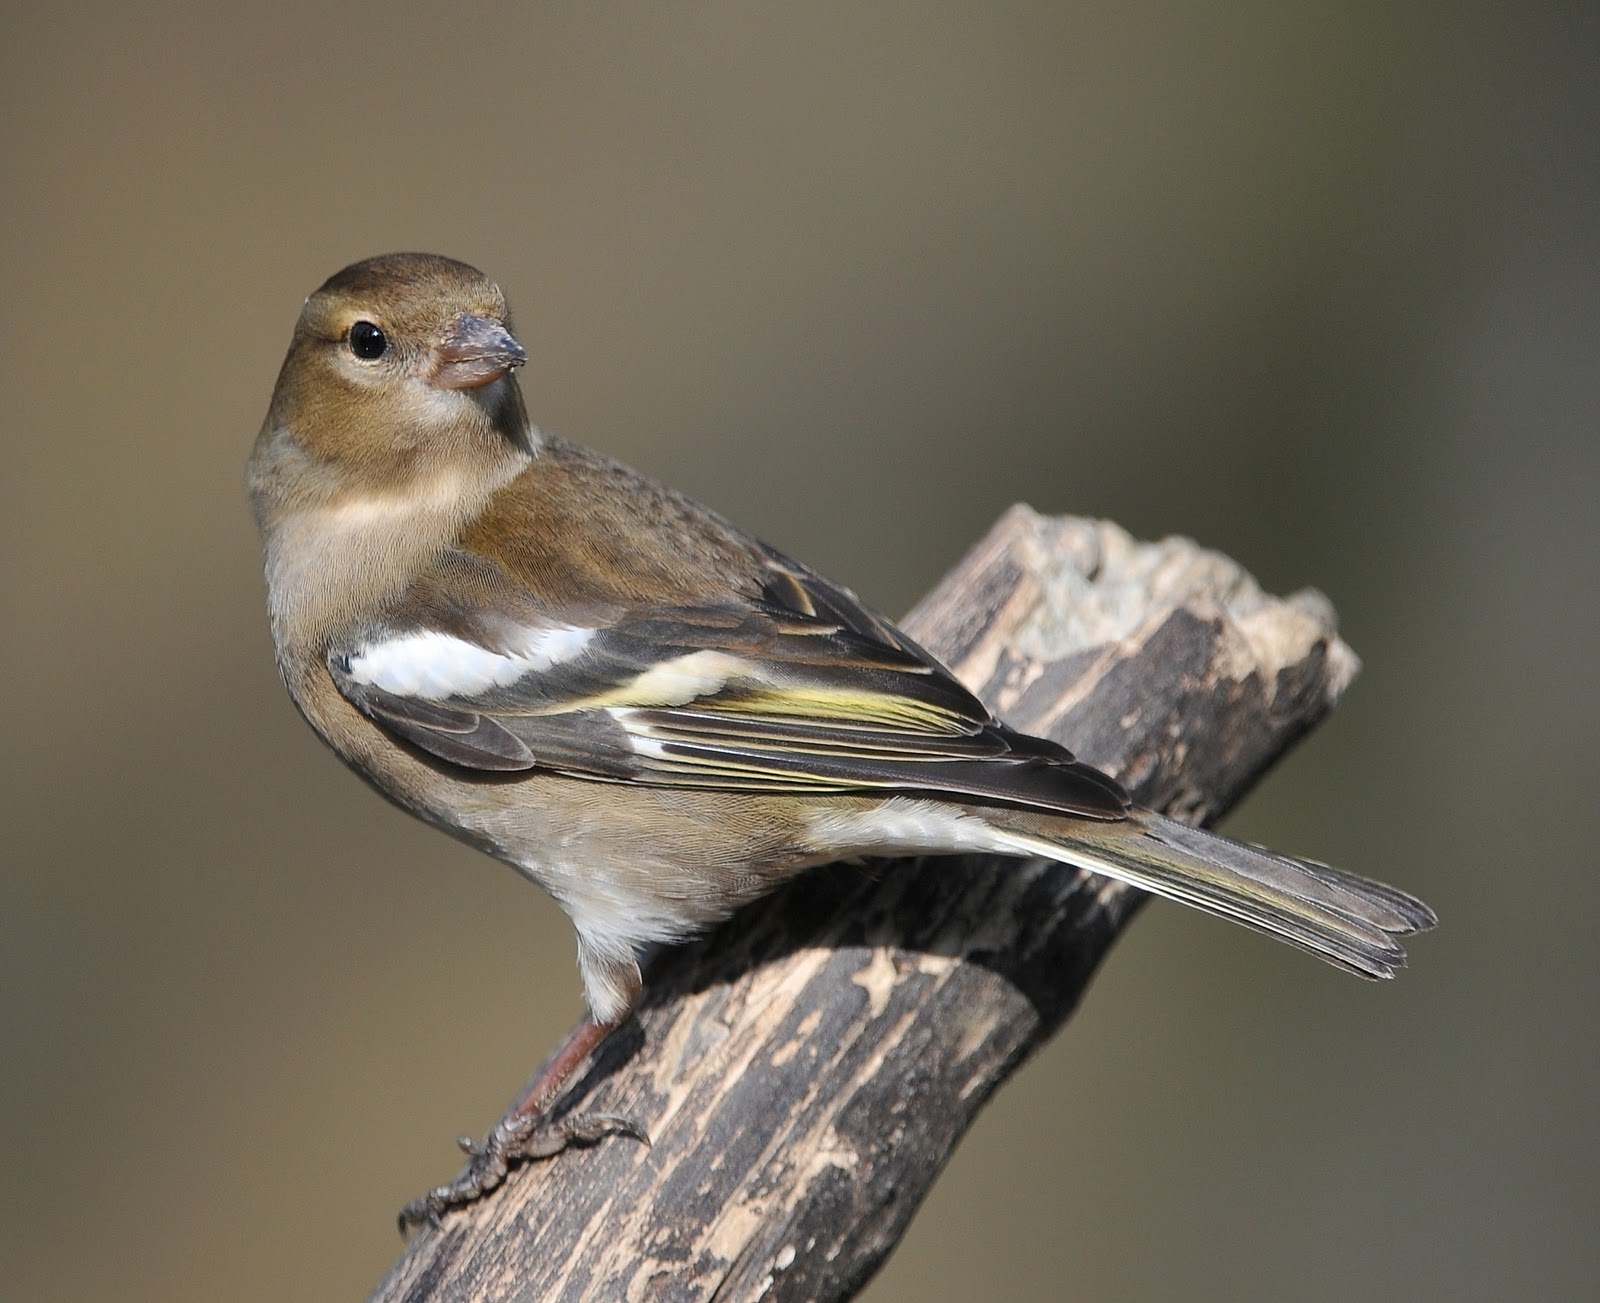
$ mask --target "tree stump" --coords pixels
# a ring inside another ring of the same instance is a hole
[[[562,1107],[624,1115],[650,1133],[649,1147],[622,1136],[517,1169],[496,1193],[417,1236],[373,1295],[373,1300],[835,1300],[858,1291],[896,1242],[955,1145],[989,1095],[1068,1017],[1097,965],[1143,899],[1141,892],[1057,864],[973,856],[832,866],[805,875],[699,941],[663,952],[649,968],[638,1014],[605,1043]],[[1123,781],[1140,803],[1198,824],[1220,817],[1285,749],[1329,711],[1359,667],[1319,593],[1270,598],[1233,561],[1181,539],[1141,545],[1111,523],[1042,517],[1014,506],[903,623],[1009,724],[1054,738]]]

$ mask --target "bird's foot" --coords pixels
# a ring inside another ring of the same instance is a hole
[[[406,1204],[397,1217],[402,1236],[420,1225],[438,1226],[445,1213],[469,1205],[502,1185],[512,1164],[552,1157],[573,1145],[593,1145],[609,1135],[625,1135],[649,1144],[649,1137],[640,1125],[620,1115],[592,1113],[570,1115],[554,1120],[538,1115],[507,1115],[479,1142],[463,1136],[457,1143],[470,1158],[455,1179]]]

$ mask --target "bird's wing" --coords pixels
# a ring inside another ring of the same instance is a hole
[[[1129,806],[1121,787],[1053,742],[1020,735],[1001,723],[926,652],[846,590],[769,550],[759,566],[759,592],[712,604],[620,609],[570,624],[526,609],[518,616],[451,613],[438,596],[398,604],[398,609],[432,614],[429,623],[375,624],[330,651],[329,668],[341,693],[374,722],[441,760],[467,770],[549,770],[596,780],[761,792],[903,791],[1007,803],[1096,818],[1122,818]]]

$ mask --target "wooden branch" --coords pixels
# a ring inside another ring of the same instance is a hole
[[[969,857],[818,870],[750,909],[702,941],[664,953],[651,968],[639,1014],[604,1044],[565,1106],[625,1115],[649,1130],[651,1147],[620,1137],[517,1170],[501,1190],[413,1240],[372,1298],[453,1303],[469,1299],[833,1300],[849,1297],[869,1278],[898,1239],[956,1143],[991,1093],[1069,1015],[1097,964],[1143,897],[1118,885],[1053,864]],[[1014,507],[904,623],[1013,725],[1057,738],[1122,779],[1141,802],[1200,823],[1221,815],[1286,748],[1329,710],[1358,667],[1320,595],[1270,599],[1231,561],[1182,539],[1144,546],[1107,523],[1045,518]]]

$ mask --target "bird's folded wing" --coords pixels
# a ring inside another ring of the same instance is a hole
[[[788,562],[774,567],[760,596],[716,605],[618,612],[593,625],[528,621],[415,623],[393,620],[331,650],[328,666],[342,694],[377,724],[439,759],[467,769],[512,771],[540,768],[598,780],[767,792],[907,791],[1007,803],[1090,817],[1120,818],[1129,804],[1120,787],[1052,742],[1015,734],[926,653],[844,591]]]

